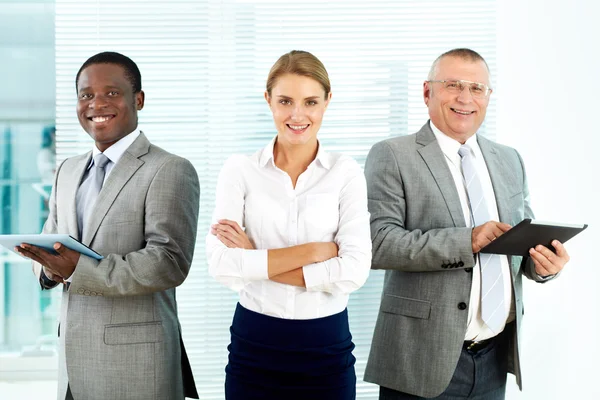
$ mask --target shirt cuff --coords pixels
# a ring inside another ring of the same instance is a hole
[[[72,273],[68,278],[64,279],[64,283],[65,282],[71,283],[75,274],[77,270],[77,266],[76,266]],[[81,256],[80,257],[81,259]]]
[[[263,280],[269,280],[268,271],[268,250],[264,250],[245,250],[242,254],[242,275],[244,280],[248,281]]]
[[[321,291],[328,284],[329,280],[328,272],[326,268],[322,265],[324,263],[313,263],[303,267],[303,271],[305,283],[307,291]]]
[[[557,275],[555,274],[554,274],[546,276],[542,276],[536,273],[537,278],[542,281],[546,281],[555,277]]]

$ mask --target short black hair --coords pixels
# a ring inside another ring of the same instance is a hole
[[[81,72],[90,65],[101,64],[112,64],[120,66],[124,69],[126,78],[130,81],[134,93],[139,93],[142,89],[141,73],[135,62],[126,56],[116,52],[101,52],[91,57],[86,61],[82,65],[77,73],[75,83],[77,92],[78,88],[78,82]]]

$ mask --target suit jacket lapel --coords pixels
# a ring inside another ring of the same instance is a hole
[[[456,227],[465,227],[465,220],[457,190],[443,153],[431,129],[428,121],[416,135],[416,142],[424,146],[417,150],[428,167],[440,190]]]
[[[515,178],[511,175],[510,171],[502,161],[500,155],[496,150],[494,143],[487,139],[478,135],[477,140],[488,169],[494,191],[500,222],[511,223],[510,217],[511,213],[508,199],[511,193],[510,188],[516,187]]]
[[[64,193],[64,197],[60,196],[70,202],[70,210],[67,222],[68,231],[69,235],[75,238],[79,238],[79,234],[76,203],[77,199],[77,191],[89,164],[90,164],[92,152],[91,151],[83,155],[79,156],[75,159],[75,165],[73,169],[69,171],[70,179],[67,180],[67,187],[61,189]]]
[[[142,132],[138,137],[125,152],[118,162],[113,168],[105,182],[97,198],[94,210],[86,227],[84,236],[82,242],[89,246],[93,240],[101,223],[112,205],[125,185],[132,177],[135,173],[145,162],[138,158],[148,153],[150,144],[148,140]]]

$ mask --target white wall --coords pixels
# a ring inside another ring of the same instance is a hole
[[[584,222],[590,224],[588,230],[567,244],[572,259],[558,280],[544,285],[529,283],[525,286],[525,315],[523,335],[524,392],[519,393],[514,384],[509,384],[507,399],[600,399],[599,361],[600,357],[600,295],[597,289],[600,278],[600,268],[597,255],[600,248],[600,216],[598,196],[600,165],[600,57],[598,42],[600,38],[599,6],[593,0],[527,0],[500,0],[498,4],[498,86],[493,96],[497,103],[498,141],[519,149],[527,166],[534,209],[539,219],[569,222]]]

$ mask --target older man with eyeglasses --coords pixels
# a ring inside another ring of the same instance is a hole
[[[481,55],[471,49],[453,49],[435,59],[423,88],[424,101],[428,108],[430,119],[416,134],[388,139],[374,145],[367,158],[365,172],[367,179],[373,248],[372,268],[386,270],[382,299],[364,380],[380,385],[380,399],[505,399],[507,372],[514,373],[521,388],[518,332],[523,314],[522,275],[539,283],[553,279],[570,259],[561,242],[553,241],[554,251],[540,245],[530,249],[528,257],[504,256],[479,253],[483,247],[525,218],[532,218],[527,181],[522,159],[516,150],[493,142],[478,134],[485,117],[491,94],[489,68]]]

